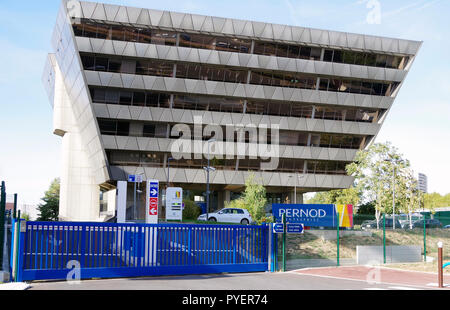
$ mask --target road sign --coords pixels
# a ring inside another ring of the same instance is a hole
[[[287,233],[298,234],[300,234],[304,233],[304,226],[303,224],[293,223],[288,223],[287,226]]]
[[[128,180],[128,182],[133,183],[141,183],[143,182],[142,175],[129,175]]]
[[[276,233],[283,233],[284,229],[283,224],[281,223],[275,223],[273,226],[273,232]]]
[[[159,181],[155,180],[148,180],[147,183],[147,206],[146,219],[146,223],[148,223],[153,224],[158,223],[158,216],[159,194]]]

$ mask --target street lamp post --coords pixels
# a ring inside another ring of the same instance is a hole
[[[393,164],[393,178],[392,182],[393,192],[393,200],[392,204],[393,210],[392,214],[393,216],[393,230],[395,230],[395,182],[396,172],[396,168],[395,164],[401,163],[404,161],[402,160],[395,160],[392,158],[390,159],[386,159],[383,161],[388,162],[389,162]]]
[[[297,204],[297,180],[305,177],[304,176],[304,175],[299,176],[297,171],[295,174],[294,191],[294,204]],[[291,175],[290,177],[292,177]]]
[[[204,167],[204,168],[207,172],[207,181],[206,200],[207,204],[206,209],[206,221],[210,220],[209,219],[209,212],[210,194],[209,175],[210,171],[214,171],[216,170],[212,167],[210,167],[210,143],[212,143],[216,141],[216,139],[211,139],[209,140],[208,141],[208,150],[207,163],[207,167]]]

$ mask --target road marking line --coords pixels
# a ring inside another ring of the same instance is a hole
[[[406,287],[398,286],[392,286],[390,287],[389,288],[389,289],[402,290],[421,290],[423,289],[417,288]]]
[[[356,281],[368,283],[368,280],[339,277],[327,275],[310,274],[293,271],[291,271],[287,272],[288,273],[294,274],[302,276],[312,276],[326,278],[330,278],[340,280]],[[373,284],[395,285],[408,285],[409,287],[409,284],[397,283],[393,283],[380,281],[379,283],[378,281]],[[420,289],[424,289],[426,287],[419,285],[411,285],[411,287],[415,287]]]

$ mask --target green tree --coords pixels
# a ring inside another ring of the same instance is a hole
[[[335,190],[324,192],[320,192],[316,193],[313,197],[306,201],[309,204],[351,204],[355,206],[359,204],[360,198],[360,194],[355,186],[348,189]]]
[[[403,159],[397,148],[393,147],[389,141],[385,143],[377,143],[372,145],[367,149],[359,151],[356,156],[355,161],[347,166],[347,170],[348,174],[355,177],[355,188],[362,194],[361,198],[362,202],[375,202],[375,216],[379,223],[382,213],[392,213],[393,209],[392,200],[392,185],[395,185],[400,199],[396,199],[396,214],[404,209],[405,199],[401,200],[402,195],[406,196],[404,189],[408,187],[405,183],[407,179],[405,176],[410,165],[408,160]]]
[[[38,206],[39,213],[38,221],[57,221],[59,214],[59,205],[60,183],[60,179],[58,178],[53,180],[49,188],[45,193],[42,199],[43,203]]]
[[[260,224],[267,219],[265,217],[266,212],[265,208],[267,203],[266,190],[264,186],[256,181],[254,174],[250,174],[250,175],[246,181],[246,185],[245,190],[242,196],[238,199],[234,200],[229,203],[226,203],[226,207],[231,208],[240,208],[248,210],[254,221]]]

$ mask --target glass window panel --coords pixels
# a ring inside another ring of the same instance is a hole
[[[95,57],[92,56],[82,55],[81,58],[83,64],[84,70],[95,70]]]
[[[83,24],[74,24],[73,27],[73,29],[75,36],[83,36]]]
[[[288,57],[291,58],[295,58],[295,59],[299,58],[300,52],[300,47],[298,46],[290,45],[289,48],[288,53]]]
[[[323,60],[327,62],[331,62],[333,59],[333,50],[327,50],[329,49],[325,50],[324,54],[324,58]]]
[[[146,98],[146,106],[151,107],[158,107],[159,105],[159,94],[157,93],[147,93]]]
[[[205,36],[204,39],[204,45],[206,49],[209,49],[213,50],[215,49],[216,41],[216,37],[212,36]]]
[[[277,45],[274,43],[267,43],[266,41],[265,46],[264,55],[275,56],[277,55]]]
[[[365,94],[368,95],[372,94],[373,90],[372,85],[372,83],[368,82],[363,82],[361,88],[361,94]]]
[[[374,54],[367,54],[366,61],[365,65],[368,66],[376,66],[377,64],[377,56]]]
[[[247,40],[239,39],[240,43],[240,52],[243,53],[250,53],[252,44],[251,40]]]
[[[119,73],[123,71],[121,71],[122,65],[122,60],[118,59],[109,59],[108,71],[111,72]]]
[[[216,50],[225,51],[229,51],[230,49],[230,43],[228,38],[221,37],[217,37],[216,40],[215,48]]]
[[[340,63],[344,62],[343,61],[343,51],[339,50],[335,50],[334,53],[333,62]]]
[[[102,89],[94,89],[93,91],[93,95],[92,100],[97,103],[105,103],[106,91]]]
[[[320,60],[321,56],[321,52],[322,50],[323,49],[314,47],[312,48],[311,49],[311,54],[310,59],[312,60],[316,60],[316,61]]]
[[[329,80],[324,78],[320,78],[320,81],[319,90],[323,91],[327,91],[328,90],[328,86]]]
[[[97,29],[97,38],[102,39],[110,39],[111,37],[111,27],[107,25],[102,24],[98,24]]]
[[[128,122],[123,122],[119,121],[118,123],[117,121],[117,135],[120,136],[129,136],[129,131],[130,123]]]
[[[291,104],[289,103],[283,103],[281,104],[280,105],[280,116],[290,116],[291,114]]]
[[[120,92],[118,91],[112,90],[108,90],[106,93],[106,95],[105,100],[107,104],[119,104]]]
[[[152,138],[155,137],[156,129],[154,124],[145,124],[143,128],[143,135],[144,137],[148,137]]]
[[[310,59],[311,53],[311,48],[309,47],[302,46],[300,52],[300,58],[303,59]]]
[[[149,74],[148,69],[149,63],[146,61],[139,60],[137,61],[136,62],[136,74],[144,75],[148,75]]]
[[[133,96],[133,94],[132,92],[124,91],[120,91],[120,98],[119,103],[122,105],[131,105]]]
[[[255,43],[254,50],[254,54],[263,55],[264,55],[264,43],[259,41],[256,41]]]
[[[98,57],[96,57],[95,64],[95,71],[107,71],[108,67],[108,58]]]
[[[170,108],[170,95],[168,94],[160,94],[159,102],[160,106],[161,107],[166,108]]]
[[[383,84],[381,83],[373,83],[373,94],[379,96],[383,95]]]
[[[190,34],[186,33],[181,33],[180,35],[179,46],[184,47],[191,47],[191,38],[192,38]]]
[[[146,43],[151,43],[152,35],[152,31],[153,30],[145,28],[147,29],[140,29],[139,34],[139,42]]]
[[[359,52],[355,52],[356,55],[355,60],[355,64],[358,65],[366,65],[366,54],[364,53]]]
[[[355,62],[356,55],[357,53],[350,51],[343,51],[343,63],[350,64],[354,64]]]
[[[124,41],[124,30],[122,26],[117,26],[113,25],[111,28],[111,36],[112,40]]]
[[[337,79],[330,79],[329,81],[328,90],[331,91],[340,91],[341,85],[341,81]]]
[[[84,35],[85,37],[96,38],[97,32],[97,25],[94,23],[89,22],[85,22],[84,27]]]
[[[136,28],[132,27],[127,27],[124,29],[124,33],[125,41],[132,42],[137,42],[138,40],[138,32]]]
[[[289,46],[285,44],[278,44],[277,49],[277,56],[280,57],[286,57],[288,56],[288,52]]]
[[[145,97],[145,93],[143,92],[134,92],[133,99],[133,105],[136,106],[145,106],[146,99]]]
[[[376,58],[376,66],[379,67],[385,68],[386,66],[386,59],[387,61],[386,55],[377,55]]]
[[[117,126],[117,122],[112,120],[98,120],[99,128],[102,135],[115,135],[116,133]]]

